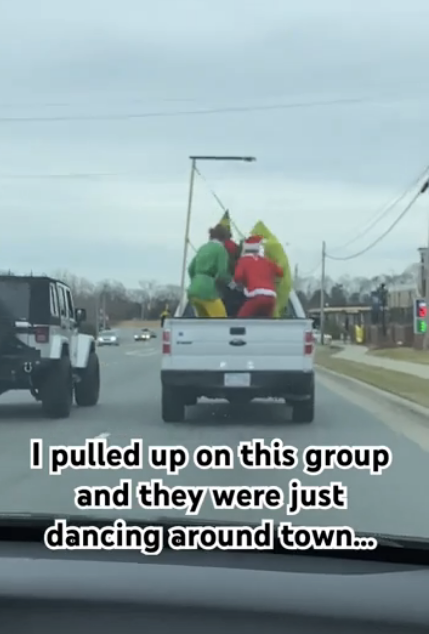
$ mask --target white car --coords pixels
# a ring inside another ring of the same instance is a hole
[[[318,330],[313,330],[315,341],[317,344],[321,344],[321,332]],[[324,336],[324,344],[327,345],[331,345],[332,341],[332,336],[330,335],[325,333]]]
[[[98,346],[119,346],[120,343],[119,338],[117,333],[111,330],[102,331],[99,335],[97,339]]]
[[[134,337],[134,341],[148,341],[152,338],[152,334],[150,330],[146,328],[145,328],[140,331],[140,332],[135,334]]]

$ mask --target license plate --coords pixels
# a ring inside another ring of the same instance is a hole
[[[227,387],[249,387],[251,383],[251,377],[250,373],[228,373],[224,375],[224,385]]]

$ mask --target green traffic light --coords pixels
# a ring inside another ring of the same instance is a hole
[[[418,320],[418,332],[423,333],[425,333],[427,329],[426,322],[427,321],[422,320]]]

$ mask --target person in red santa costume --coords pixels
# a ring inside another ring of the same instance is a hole
[[[234,278],[235,283],[243,286],[246,299],[237,315],[238,318],[262,317],[272,317],[276,302],[276,279],[283,276],[283,270],[276,264],[264,256],[263,238],[259,236],[252,236],[246,240],[243,246],[243,254],[238,261],[235,271]]]

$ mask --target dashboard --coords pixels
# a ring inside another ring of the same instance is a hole
[[[9,634],[28,632],[58,633],[59,629],[66,634],[99,630],[104,632],[170,634],[177,630],[211,633],[245,632],[249,634],[274,633],[364,633],[429,632],[429,567],[398,563],[386,563],[340,558],[254,553],[166,551],[153,558],[131,551],[50,551],[41,543],[0,541],[0,628]]]

